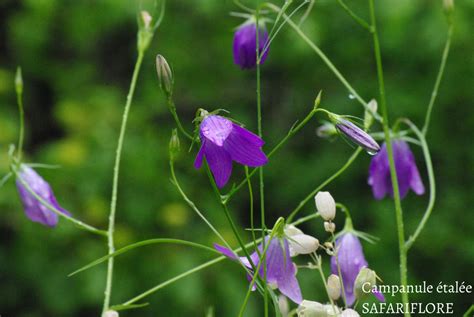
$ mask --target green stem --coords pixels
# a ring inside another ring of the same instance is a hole
[[[430,193],[428,205],[423,216],[414,233],[408,240],[405,244],[405,248],[407,252],[411,248],[413,244],[416,240],[423,229],[429,218],[432,212],[434,205],[436,197],[436,190],[434,173],[431,158],[429,151],[429,148],[424,135],[410,120],[403,121],[412,129],[417,136],[421,144],[424,156],[429,182],[430,189]]]
[[[453,26],[454,25],[450,24],[448,30],[447,38],[443,52],[440,67],[436,79],[433,89],[428,107],[425,118],[424,124],[422,130],[423,135],[426,135],[428,130],[432,111],[435,102],[437,97],[439,88],[444,72],[446,63],[449,53],[453,31]]]
[[[220,256],[183,273],[168,280],[159,284],[156,286],[140,294],[124,303],[116,306],[125,306],[130,305],[148,296],[162,288],[192,274],[202,270],[228,258],[224,256]],[[300,219],[290,224],[294,225],[298,225],[318,217],[317,213]],[[253,242],[245,244],[245,248],[253,247]],[[240,247],[232,251],[236,253],[242,250]],[[261,239],[257,239],[257,243],[261,242]]]
[[[321,190],[335,179],[345,171],[353,162],[361,152],[362,148],[358,147],[341,168],[319,185],[301,201],[296,208],[292,211],[287,219],[287,222],[291,222],[298,213],[304,206],[309,200],[313,199],[315,194]]]
[[[176,110],[176,107],[172,98],[171,97],[167,99],[168,107],[173,117],[178,128],[182,133],[185,137],[192,141],[194,140],[193,136],[186,131],[184,127],[183,127]]]
[[[115,251],[114,242],[114,237],[115,219],[118,191],[118,183],[122,151],[126,129],[129,114],[135,90],[138,77],[145,52],[143,50],[139,50],[133,73],[127,98],[124,110],[116,152],[114,168],[111,203],[110,208],[108,232],[108,253],[110,254]],[[112,256],[108,261],[105,294],[103,306],[103,312],[107,311],[109,307],[112,287],[114,259]]]
[[[178,239],[162,238],[157,238],[155,239],[150,239],[137,242],[126,246],[116,251],[112,254],[109,254],[98,259],[84,266],[69,274],[68,277],[70,277],[93,267],[107,260],[111,257],[115,257],[122,254],[134,249],[144,246],[155,244],[167,244],[184,245],[202,249],[211,252],[216,253],[220,253],[213,248],[200,244],[190,241],[182,240]]]
[[[17,156],[18,162],[21,162],[22,153],[23,149],[24,137],[24,115],[23,94],[23,84],[21,80],[21,87],[16,87],[17,102],[18,106],[19,114],[19,120],[20,126],[18,144],[18,154]],[[21,70],[20,67],[17,71],[17,77],[21,78]]]
[[[261,91],[261,73],[260,69],[261,63],[260,59],[258,58],[259,54],[259,30],[256,33],[256,54],[257,58],[256,63],[256,87],[257,109],[257,117],[258,133],[259,137],[263,137],[262,118]],[[259,182],[260,204],[260,216],[261,220],[262,240],[262,249],[265,249],[265,231],[266,227],[265,222],[265,211],[264,188],[264,182],[263,167],[259,167]],[[264,316],[268,317],[269,312],[268,311],[268,290],[266,286],[264,289]],[[263,264],[263,279],[266,283],[267,278],[266,265],[266,260],[264,256],[262,260]],[[257,27],[259,24],[259,9],[256,12],[256,21]],[[258,6],[258,1],[257,2],[257,8]]]
[[[283,16],[287,21],[288,25],[290,25],[299,36],[308,44],[323,61],[327,66],[341,82],[346,88],[356,99],[377,121],[381,122],[381,117],[368,106],[366,101],[360,96],[339,71],[336,67],[314,42],[310,40],[297,24],[296,24],[284,14]],[[280,8],[270,3],[266,3],[266,6],[276,12],[280,12]]]
[[[68,221],[69,221],[77,226],[82,229],[90,232],[96,234],[103,236],[107,236],[107,232],[103,230],[98,229],[83,222],[63,213],[41,197],[32,189],[28,183],[23,180],[15,170],[14,172],[17,178],[27,191],[36,199],[43,205],[56,214],[61,217]]]
[[[337,313],[337,311],[335,307],[334,302],[329,293],[329,292],[326,280],[322,267],[322,262],[321,257],[316,254],[316,252],[315,251],[312,255],[313,260],[318,268],[319,273],[325,289],[329,300],[333,309],[333,313]]]
[[[314,107],[309,114],[304,118],[302,122],[295,126],[293,125],[288,132],[268,154],[267,157],[270,158],[292,137],[308,123],[318,110]],[[225,196],[224,203],[228,203],[235,193],[236,193],[244,186],[247,181],[247,178],[243,180],[236,186],[227,194]],[[249,172],[248,178],[251,178],[260,168],[256,168]]]
[[[349,307],[347,305],[347,299],[344,286],[344,280],[343,280],[341,268],[339,263],[338,252],[339,251],[336,245],[336,239],[334,235],[334,233],[331,233],[334,243],[334,250],[335,254],[334,255],[339,278],[341,287],[341,291],[345,307],[345,308]],[[349,220],[350,222],[352,221],[350,220]]]
[[[393,191],[397,227],[399,251],[400,263],[400,280],[401,286],[406,287],[407,283],[407,257],[405,245],[403,214],[396,171],[393,154],[389,125],[388,112],[386,102],[382,63],[379,40],[376,23],[374,0],[369,0],[370,13],[373,30],[374,53],[377,67],[377,74],[379,85],[379,90],[382,116],[383,118],[383,128],[385,135],[385,140],[388,156],[390,168],[391,180]],[[405,306],[409,305],[408,295],[406,292],[402,294],[402,301]],[[405,316],[410,316],[410,312],[405,312]]]
[[[180,194],[185,201],[193,210],[206,224],[220,240],[224,243],[227,248],[231,249],[230,245],[228,243],[218,231],[210,222],[201,212],[194,203],[191,199],[189,199],[181,187],[177,179],[175,172],[174,166],[174,162],[171,158],[170,163],[170,168],[172,180],[174,184],[177,188]]]
[[[371,26],[363,19],[361,18],[350,9],[343,1],[344,0],[337,0],[340,5],[356,22],[361,26],[367,30],[371,32],[372,30]]]
[[[254,244],[255,250],[259,251],[258,250],[256,240],[255,230],[254,221],[254,204],[253,191],[251,181],[249,177],[249,173],[248,168],[246,165],[245,168],[246,179],[248,183],[249,197],[250,220],[250,225],[251,229],[252,239],[254,242]]]

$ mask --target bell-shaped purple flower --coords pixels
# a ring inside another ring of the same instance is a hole
[[[45,206],[31,193],[27,189],[21,181],[17,178],[16,182],[17,188],[27,217],[34,222],[38,222],[46,226],[52,227],[56,226],[58,219],[58,215]],[[38,174],[31,168],[29,166],[22,164],[17,177],[24,181],[33,192],[58,210],[67,215],[71,214],[59,205],[49,184]]]
[[[250,69],[256,67],[256,34],[257,30],[256,21],[252,19],[239,27],[235,33],[233,41],[233,49],[234,63],[238,65],[243,69]],[[268,32],[264,26],[259,26],[259,54],[261,54],[268,40]],[[263,64],[268,54],[268,47],[263,54],[260,63]]]
[[[336,256],[331,256],[331,270],[332,274],[339,275],[337,263],[339,263],[339,267],[341,272],[346,300],[347,305],[350,306],[355,302],[354,284],[358,275],[360,270],[368,265],[363,252],[362,246],[357,236],[349,232],[344,234],[336,240],[337,262],[336,260]],[[384,301],[383,293],[374,293],[377,299]]]
[[[392,140],[392,144],[394,160],[398,181],[400,197],[404,198],[410,188],[418,195],[424,194],[425,189],[417,167],[414,156],[408,144],[402,140]],[[385,142],[380,152],[372,159],[369,170],[368,184],[372,187],[372,191],[375,199],[383,199],[387,193],[393,198],[393,189],[391,179],[388,155]]]
[[[266,273],[267,283],[276,286],[280,291],[284,295],[293,301],[298,304],[302,302],[302,295],[296,276],[296,269],[295,265],[291,260],[288,241],[284,238],[281,239],[273,238],[269,241],[269,237],[266,237],[266,244],[270,243],[267,250],[265,257]],[[259,263],[259,257],[257,252],[252,253],[250,257],[253,263],[253,267],[246,257],[237,257],[234,252],[222,246],[214,244],[215,249],[224,255],[234,260],[240,261],[252,272],[252,268],[257,268]],[[262,279],[264,278],[264,269],[262,264],[259,270],[259,274]],[[261,243],[258,247],[261,254],[264,251]],[[252,277],[247,277],[251,281]]]
[[[202,164],[204,155],[211,170],[217,185],[221,189],[228,181],[232,171],[232,160],[240,164],[252,167],[256,167],[261,166],[267,163],[268,159],[261,149],[264,143],[262,139],[256,135],[225,118],[217,115],[209,115],[200,123],[200,136],[202,144],[194,163],[195,168],[199,169]]]

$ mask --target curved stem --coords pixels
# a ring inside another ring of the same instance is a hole
[[[28,183],[23,180],[14,169],[15,176],[16,174],[17,179],[32,196],[40,202],[40,203],[59,216],[74,224],[80,228],[89,232],[103,236],[107,236],[107,232],[103,230],[98,229],[83,222],[63,213],[41,197],[30,187]]]
[[[368,106],[366,101],[360,96],[339,71],[336,67],[330,60],[314,42],[310,40],[307,36],[301,29],[301,28],[290,19],[284,13],[283,16],[287,22],[302,39],[308,44],[323,61],[327,66],[341,82],[346,88],[376,120],[380,122],[382,121],[380,115],[375,112]],[[276,12],[280,12],[280,8],[270,3],[266,3],[266,6]]]
[[[408,240],[405,244],[406,252],[410,249],[416,240],[423,229],[429,218],[432,212],[434,205],[436,197],[436,192],[435,179],[429,148],[424,135],[410,120],[403,121],[412,129],[417,136],[421,144],[423,152],[429,181],[430,191],[429,202],[424,214],[413,235],[410,236]]]
[[[200,244],[190,241],[183,240],[179,239],[163,238],[158,238],[154,239],[150,239],[134,243],[121,248],[113,253],[102,257],[84,266],[69,274],[68,277],[70,277],[95,266],[107,260],[111,257],[115,257],[122,254],[134,249],[144,246],[155,244],[169,244],[184,245],[202,249],[211,252],[219,254],[219,252],[213,248]]]
[[[288,223],[292,221],[293,219],[304,206],[308,201],[315,197],[313,196],[330,183],[345,171],[353,162],[361,152],[362,148],[358,147],[341,168],[319,185],[301,201],[298,205],[290,214],[287,219]]]
[[[393,189],[393,193],[397,226],[398,241],[399,247],[400,269],[400,282],[403,287],[406,287],[407,283],[407,258],[405,246],[405,239],[403,215],[397,177],[389,128],[388,112],[386,102],[383,72],[379,39],[377,30],[374,4],[374,0],[369,0],[370,14],[373,31],[374,53],[376,61],[379,87],[381,110],[383,118],[383,128],[385,135],[385,140],[388,156],[390,169],[391,181]],[[402,293],[402,301],[405,306],[409,305],[408,293]],[[410,312],[406,311],[404,316],[410,316]]]
[[[355,21],[361,26],[367,30],[371,32],[372,32],[372,28],[371,27],[365,20],[361,18],[350,9],[343,1],[344,0],[337,0],[339,4]]]
[[[185,128],[183,127],[179,117],[177,113],[176,107],[172,98],[170,97],[171,98],[167,98],[168,107],[173,117],[178,128],[185,137],[192,141],[194,140],[193,136],[187,132]]]
[[[144,56],[144,50],[139,50],[132,77],[123,115],[117,147],[115,159],[111,202],[109,218],[109,223],[107,237],[108,235],[108,253],[111,254],[115,251],[114,244],[114,237],[115,219],[118,191],[118,183],[122,151],[126,129],[128,118],[136,86],[138,76]],[[113,270],[114,260],[112,256],[108,261],[106,284],[103,308],[103,312],[107,311],[109,307],[112,288]]]
[[[444,72],[447,59],[448,58],[453,30],[453,25],[451,23],[449,27],[446,41],[442,56],[440,67],[438,72],[431,96],[430,100],[426,114],[424,124],[422,130],[423,135],[427,135],[426,134],[428,130],[432,111],[435,102],[437,97],[439,88]]]

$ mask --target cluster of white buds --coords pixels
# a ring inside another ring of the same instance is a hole
[[[316,208],[320,215],[325,220],[324,225],[325,231],[332,233],[334,233],[336,228],[335,224],[331,221],[335,218],[336,212],[336,204],[334,199],[329,192],[318,192],[315,196],[315,202]]]
[[[289,244],[290,256],[292,257],[296,256],[300,254],[310,254],[316,251],[319,247],[319,240],[309,235],[304,234],[301,230],[296,227],[292,225],[286,225],[284,231],[287,238]]]

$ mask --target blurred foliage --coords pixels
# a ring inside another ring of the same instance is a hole
[[[79,218],[95,226],[106,228],[111,188],[113,158],[121,115],[135,56],[136,15],[140,6],[132,1],[0,0],[0,172],[8,172],[8,145],[16,142],[18,127],[13,81],[16,65],[23,67],[27,130],[27,161],[62,165],[61,169],[43,169],[39,172],[51,183],[61,204]],[[163,54],[174,69],[176,105],[188,130],[197,108],[228,109],[233,117],[255,131],[255,72],[239,70],[231,61],[232,30],[243,21],[229,16],[227,12],[238,10],[231,1],[203,0],[199,1],[169,0],[166,16],[145,59],[131,113],[125,145],[119,191],[116,240],[119,247],[145,238],[164,237],[187,239],[210,245],[217,240],[180,198],[169,179],[167,146],[173,123],[157,84],[154,62],[155,53]],[[472,40],[474,1],[458,0],[456,6],[453,45],[428,135],[437,179],[438,201],[431,219],[409,255],[409,280],[413,285],[424,280],[431,284],[465,281],[472,284],[472,268],[474,264],[473,223],[474,148],[467,143],[474,133],[473,90],[474,61]],[[105,268],[104,264],[68,279],[67,274],[106,253],[105,242],[62,221],[54,231],[27,220],[21,208],[14,184],[11,180],[0,191],[0,315],[5,316],[99,316],[103,295]],[[447,30],[440,0],[386,0],[377,2],[390,117],[407,116],[421,126],[437,70]],[[271,149],[298,118],[304,118],[320,88],[324,91],[323,106],[339,113],[362,116],[362,109],[308,46],[290,29],[284,28],[270,49],[269,57],[262,69],[263,108],[266,149]],[[341,165],[352,151],[341,139],[331,143],[314,135],[319,120],[313,120],[276,155],[265,169],[268,224],[287,214],[303,197]],[[236,314],[247,288],[246,276],[236,264],[227,261],[180,281],[147,298],[148,307],[122,314],[126,316],[203,316],[210,306],[215,306],[216,317]],[[371,37],[332,0],[318,1],[302,29],[327,53],[365,99],[378,96]],[[376,245],[364,244],[368,262],[389,285],[398,283],[398,251],[392,200],[374,201],[365,179],[370,157],[363,155],[346,173],[328,187],[336,199],[350,207],[356,227],[381,238]],[[117,258],[112,303],[120,303],[157,284],[211,258],[211,254],[176,246],[148,246]],[[177,166],[182,187],[233,244],[237,245],[211,190],[204,171],[192,168],[196,147],[190,153],[184,152]],[[427,198],[410,195],[403,202],[407,234],[413,231],[424,210]],[[323,300],[322,284],[315,272],[300,270],[299,279],[306,299]],[[416,302],[455,302],[456,316],[467,309],[473,299],[465,295],[419,295],[411,296]],[[232,212],[242,228],[249,226],[248,193],[242,190],[231,203]],[[302,226],[305,231],[323,240],[327,237],[319,220]],[[369,18],[365,1],[346,1],[363,18]],[[247,316],[258,316],[261,300],[256,294],[250,301]],[[420,149],[413,146],[420,170],[424,171]],[[234,170],[233,181],[243,178],[243,168]],[[315,211],[311,202],[302,211],[306,215]],[[342,228],[342,216],[338,216],[337,225]]]

